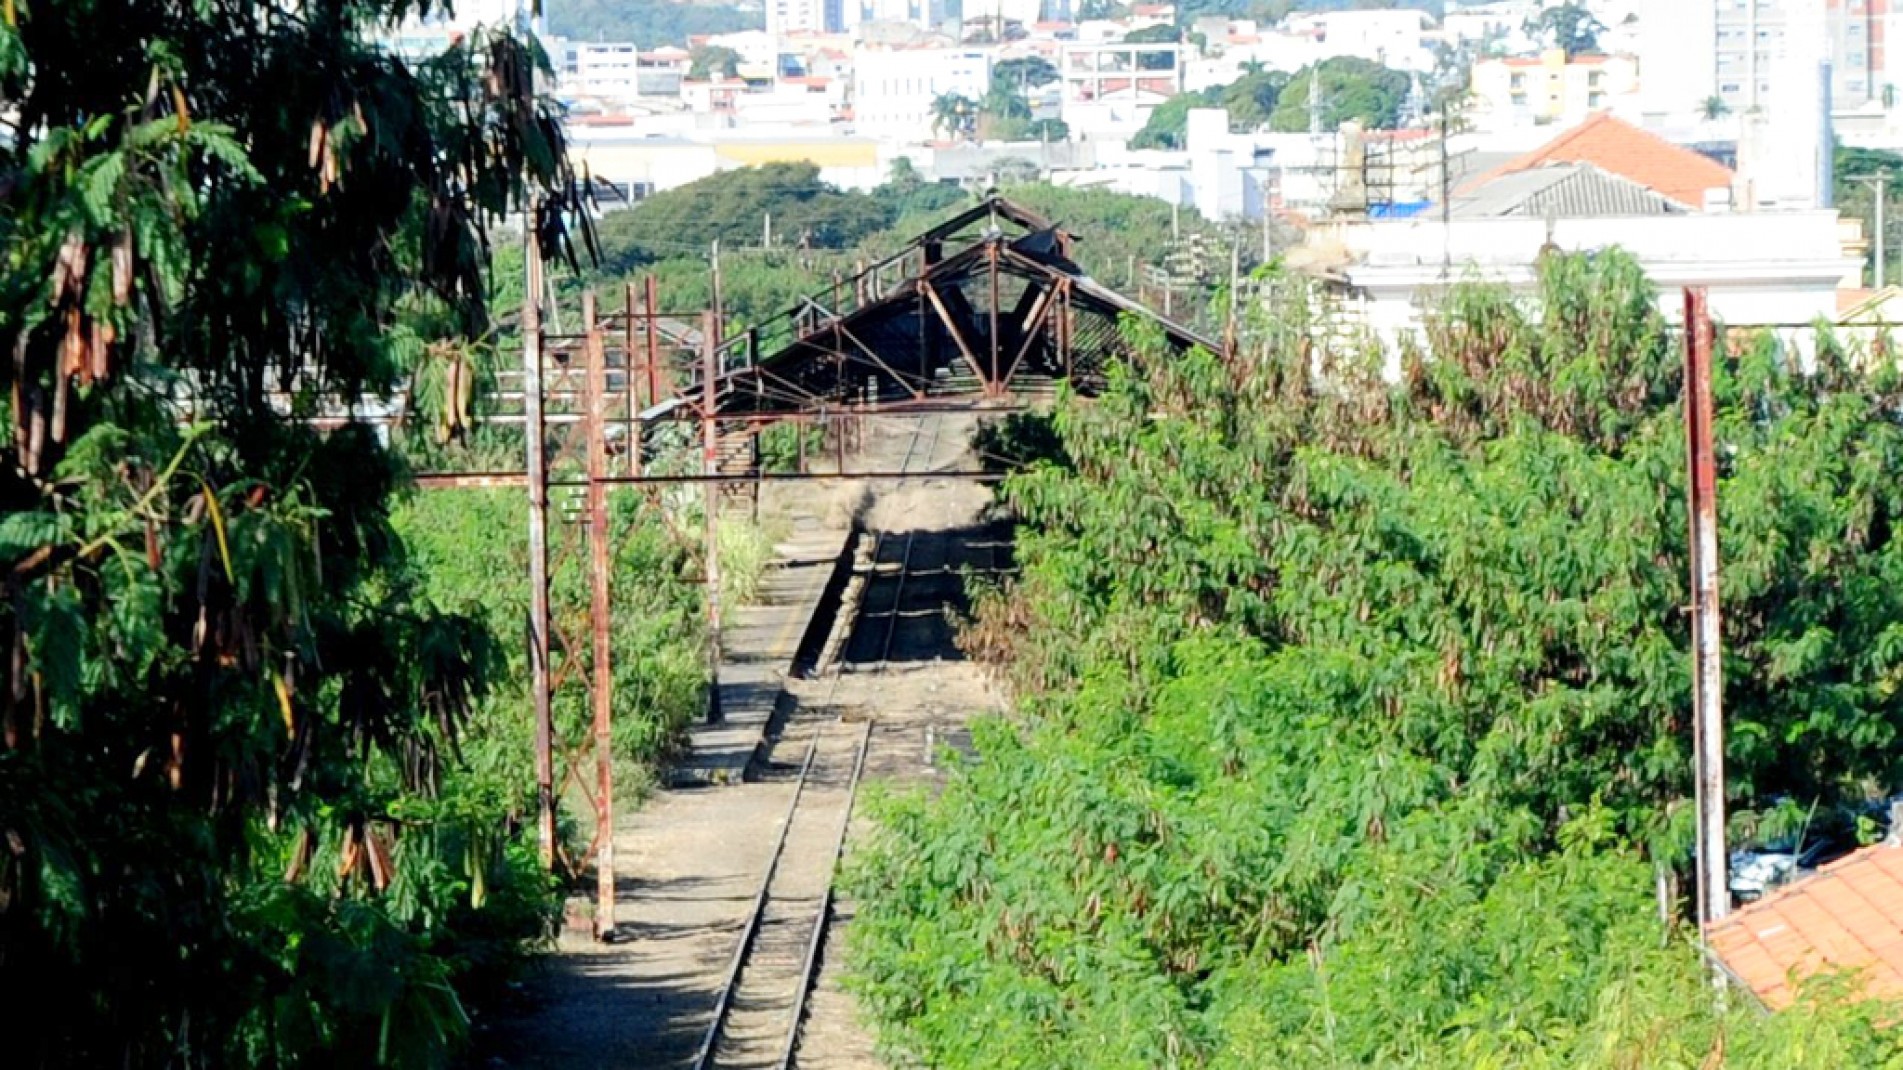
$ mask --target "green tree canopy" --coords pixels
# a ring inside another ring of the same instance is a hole
[[[1567,0],[1567,2],[1545,8],[1527,22],[1525,29],[1527,33],[1554,48],[1562,49],[1569,57],[1599,52],[1598,37],[1606,28],[1582,0]]]
[[[759,245],[768,215],[778,244],[819,248],[846,248],[882,228],[891,220],[884,205],[866,194],[841,191],[820,181],[818,167],[807,163],[777,163],[725,171],[655,195],[632,208],[606,216],[599,228],[605,257],[616,270],[675,256],[702,256],[716,238],[730,246]]]
[[[12,447],[0,474],[0,553],[8,577],[0,640],[9,655],[0,740],[0,983],[36,1007],[7,1037],[7,1062],[20,1066],[440,1066],[467,1024],[456,993],[469,969],[538,930],[543,889],[516,887],[509,789],[473,793],[455,756],[467,713],[495,662],[494,638],[478,619],[438,610],[420,588],[388,519],[401,468],[370,427],[353,417],[322,435],[304,418],[320,408],[356,413],[414,372],[426,353],[463,360],[492,327],[486,304],[488,227],[542,195],[533,224],[551,251],[562,251],[574,198],[558,121],[530,95],[547,66],[536,46],[492,33],[474,33],[436,60],[412,67],[370,39],[431,5],[395,0],[324,4],[74,0],[5,4],[0,16],[0,204],[0,381]]]
[[[549,0],[543,5],[549,33],[577,41],[629,42],[646,49],[669,45],[682,46],[692,37],[761,29],[764,23],[760,9],[715,3],[681,3],[670,0]]]
[[[993,88],[1004,87],[1020,93],[1027,89],[1045,86],[1058,80],[1060,74],[1052,63],[1038,56],[1012,58],[1000,61],[992,67],[991,84]]]
[[[712,45],[701,45],[691,50],[688,77],[696,80],[729,79],[737,77],[741,58],[740,54],[732,48]]]
[[[1181,39],[1181,30],[1172,24],[1155,24],[1125,34],[1122,39],[1124,43],[1134,44],[1153,43],[1178,43]]]
[[[930,1067],[1360,1066],[1430,1070],[1727,1066],[1740,1070],[1885,1064],[1903,1056],[1893,1005],[1860,1006],[1827,986],[1777,1016],[1712,999],[1696,934],[1654,896],[1690,863],[1691,734],[1681,357],[1650,283],[1631,256],[1615,251],[1543,258],[1537,297],[1463,284],[1425,310],[1422,333],[1389,382],[1383,352],[1316,340],[1325,305],[1285,277],[1235,353],[1172,352],[1156,331],[1130,326],[1136,358],[1109,368],[1099,397],[1061,399],[1032,467],[1008,479],[1002,496],[1020,522],[1017,582],[982,596],[965,648],[999,667],[1014,687],[1014,711],[974,727],[977,755],[932,790],[886,803],[876,844],[854,864],[853,983],[889,1045]],[[1782,795],[1830,807],[1862,803],[1903,783],[1903,694],[1890,683],[1903,668],[1903,486],[1903,381],[1894,365],[1820,336],[1815,362],[1798,362],[1772,338],[1733,337],[1717,380],[1730,798],[1747,811]]]
[[[1322,119],[1325,130],[1334,130],[1351,120],[1371,129],[1392,129],[1399,125],[1411,85],[1409,75],[1360,58],[1339,57],[1300,71],[1280,91],[1269,123],[1274,130],[1294,133],[1310,129],[1309,98],[1318,77],[1322,96]]]
[[[1196,108],[1221,107],[1227,112],[1230,130],[1242,132],[1257,130],[1269,125],[1289,78],[1285,72],[1259,71],[1246,75],[1227,86],[1194,93],[1178,94],[1153,110],[1145,126],[1131,141],[1132,148],[1186,148],[1187,112]]]

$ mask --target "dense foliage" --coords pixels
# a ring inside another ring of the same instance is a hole
[[[1226,110],[1231,131],[1250,132],[1266,128],[1275,112],[1282,93],[1290,81],[1290,74],[1273,71],[1259,71],[1248,74],[1228,85],[1174,96],[1153,110],[1145,125],[1131,141],[1131,148],[1186,149],[1186,140],[1187,114],[1191,109],[1218,107]]]
[[[780,244],[791,247],[836,249],[852,246],[890,222],[883,205],[863,193],[842,191],[820,182],[818,167],[809,163],[776,163],[724,171],[649,198],[634,209],[609,215],[601,226],[602,241],[611,252],[610,266],[623,269],[673,255],[704,253],[716,239],[730,246],[762,244],[770,228]]]
[[[1270,119],[1271,128],[1280,132],[1308,131],[1311,122],[1310,95],[1319,84],[1322,130],[1333,131],[1351,120],[1368,129],[1393,129],[1400,126],[1412,83],[1408,74],[1374,62],[1354,57],[1337,57],[1298,72],[1281,91]]]
[[[1526,33],[1549,47],[1561,50],[1569,57],[1599,52],[1598,37],[1608,29],[1598,19],[1587,5],[1579,0],[1570,1],[1546,7],[1527,20],[1524,28]]]
[[[890,1045],[933,1067],[1817,1067],[1893,1065],[1903,1054],[1892,1011],[1827,1000],[1767,1019],[1737,1001],[1718,1011],[1682,922],[1654,899],[1690,866],[1684,459],[1678,350],[1635,263],[1618,253],[1544,259],[1539,298],[1526,306],[1489,287],[1460,286],[1435,310],[1392,385],[1374,357],[1326,352],[1310,341],[1307,298],[1285,297],[1236,361],[1199,353],[1117,369],[1101,399],[1060,401],[1052,441],[1012,436],[1045,461],[1008,481],[1004,498],[1020,517],[1021,582],[984,598],[967,646],[1000,665],[1020,697],[1016,716],[978,725],[978,755],[938,794],[887,801],[880,841],[855,866],[854,982]],[[1744,346],[1719,379],[1730,791],[1741,809],[1781,795],[1825,805],[1859,801],[1900,781],[1903,671],[1902,384],[1892,366],[1866,375],[1828,343],[1806,374],[1768,345]]]
[[[1186,149],[1187,112],[1200,108],[1225,109],[1231,130],[1241,132],[1269,129],[1286,132],[1308,130],[1311,118],[1309,103],[1310,87],[1318,76],[1322,90],[1322,118],[1324,130],[1334,130],[1350,119],[1368,128],[1392,129],[1401,123],[1410,85],[1407,74],[1352,57],[1327,60],[1317,68],[1305,68],[1291,76],[1287,72],[1255,70],[1229,84],[1174,96],[1155,109],[1131,143],[1132,148]]]
[[[544,0],[543,9],[549,34],[582,41],[630,42],[644,49],[669,45],[683,47],[690,37],[761,29],[764,18],[758,6],[747,12],[739,6],[716,3],[690,3],[671,0]]]
[[[491,329],[484,302],[487,225],[543,191],[538,225],[552,250],[563,247],[562,209],[574,203],[558,125],[529,92],[545,62],[534,46],[479,32],[430,63],[412,67],[369,44],[369,34],[443,5],[415,0],[264,4],[228,0],[14,0],[0,9],[0,285],[1,409],[13,443],[0,474],[0,556],[7,574],[0,630],[6,656],[0,759],[0,986],[12,994],[6,1054],[12,1066],[441,1065],[466,1027],[461,997],[546,926],[547,890],[513,832],[507,785],[455,759],[499,660],[498,637],[481,621],[431,600],[390,521],[400,468],[370,428],[350,419],[359,399],[387,394],[426,353],[448,358]],[[310,415],[342,422],[320,434]]]
[[[1886,274],[1893,278],[1903,274],[1903,255],[1899,255],[1895,237],[1899,228],[1895,200],[1899,186],[1903,186],[1903,155],[1886,150],[1857,148],[1839,145],[1835,150],[1833,175],[1835,187],[1835,202],[1845,216],[1863,220],[1868,235],[1875,237],[1877,223],[1875,209],[1878,177],[1883,176],[1886,196],[1883,240],[1887,242]],[[1874,263],[1874,239],[1868,259]],[[1876,286],[1888,285],[1889,279],[1877,281]]]

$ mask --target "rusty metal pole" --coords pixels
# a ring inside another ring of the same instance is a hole
[[[597,322],[595,294],[591,291],[583,294],[583,316],[587,366],[586,370],[587,496],[590,559],[592,656],[590,676],[597,782],[595,794],[597,895],[594,934],[598,940],[611,940],[616,930],[616,880],[614,850],[611,613],[610,595],[611,569],[606,487],[607,467],[606,447],[608,386],[604,337]]]
[[[624,349],[624,380],[626,411],[624,420],[627,454],[627,470],[630,475],[641,475],[643,445],[640,432],[640,414],[645,406],[641,403],[637,363],[636,324],[638,320],[636,291],[632,282],[624,285],[624,304],[626,317],[623,341]]]
[[[1686,375],[1684,390],[1688,447],[1694,722],[1699,899],[1698,914],[1701,930],[1728,915],[1730,904],[1726,832],[1718,544],[1712,386],[1714,335],[1705,289],[1689,288],[1685,291]]]
[[[548,495],[542,375],[543,338],[541,321],[542,267],[536,224],[540,198],[532,198],[528,208],[528,225],[525,243],[526,286],[521,319],[525,445],[529,507],[530,621],[528,626],[533,699],[538,856],[544,870],[552,870],[555,862],[555,806],[553,782],[552,727],[549,655],[550,621],[548,579],[547,515]]]
[[[708,722],[720,722],[724,716],[719,695],[719,672],[721,661],[721,583],[718,538],[718,511],[720,488],[718,480],[710,479],[704,483],[705,545],[705,593],[707,609],[709,672]],[[718,360],[716,346],[717,312],[703,312],[702,349],[702,401],[703,475],[717,476],[719,468],[716,376]]]
[[[1060,321],[1059,343],[1066,382],[1073,378],[1072,336],[1074,328],[1070,281],[1067,277],[1061,282],[1063,306]]]
[[[723,284],[720,260],[720,245],[719,238],[712,239],[710,255],[711,263],[711,277],[710,281],[713,310],[713,329],[712,333],[716,346],[724,340],[724,315]]]
[[[1002,387],[999,383],[1000,375],[1000,289],[998,244],[994,240],[987,247],[989,266],[990,301],[990,366],[987,377],[987,394],[1002,394]]]
[[[646,325],[647,329],[646,354],[648,389],[647,404],[651,406],[660,401],[659,376],[658,333],[658,307],[657,280],[651,273],[645,279]]]

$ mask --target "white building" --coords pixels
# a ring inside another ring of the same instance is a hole
[[[1185,90],[1185,46],[1165,43],[1143,44],[1067,44],[1059,55],[1062,118],[1075,137],[1127,139],[1142,129],[1155,107]]]
[[[1499,2],[1454,7],[1450,4],[1444,14],[1441,25],[1441,35],[1446,42],[1453,45],[1471,44],[1480,45],[1493,41],[1514,42],[1523,36],[1522,31],[1527,22],[1538,14],[1541,5],[1533,0],[1499,0]]]
[[[556,59],[557,89],[563,100],[583,100],[621,106],[640,98],[672,98],[680,95],[682,80],[692,60],[687,50],[672,47],[643,52],[630,43],[585,42],[553,40],[548,42],[550,54]]]
[[[1435,56],[1429,46],[1434,27],[1431,17],[1424,11],[1405,8],[1322,12],[1291,17],[1286,24],[1291,33],[1312,33],[1317,37],[1323,57],[1358,57],[1400,70],[1423,72],[1434,70]]]
[[[777,37],[798,32],[837,32],[844,27],[840,25],[842,6],[838,0],[764,0],[766,32]],[[828,25],[829,6],[833,17],[832,24]]]
[[[933,129],[933,103],[941,96],[952,93],[976,101],[989,90],[991,55],[983,49],[920,49],[880,50],[860,49],[854,64],[851,101],[854,129],[858,134],[907,142],[925,141],[937,134]]]
[[[1230,133],[1227,113],[1220,108],[1192,109],[1188,114],[1185,151],[1132,150],[1110,143],[1099,144],[1093,167],[1052,170],[1051,183],[1073,188],[1101,189],[1160,199],[1170,204],[1194,207],[1206,220],[1259,219],[1271,208],[1275,176],[1269,162],[1271,153],[1256,135]]]
[[[1746,214],[1687,214],[1553,219],[1528,217],[1363,222],[1325,227],[1313,235],[1310,248],[1347,261],[1335,269],[1349,281],[1362,324],[1391,347],[1420,327],[1422,299],[1459,282],[1476,280],[1503,284],[1525,294],[1535,291],[1537,257],[1549,246],[1572,252],[1618,247],[1635,255],[1659,290],[1659,300],[1668,317],[1677,318],[1684,286],[1708,287],[1713,315],[1727,324],[1742,326],[1804,324],[1838,315],[1838,291],[1857,280],[1863,263],[1845,252],[1835,211]]]
[[[1775,99],[1795,91],[1814,101],[1817,65],[1830,62],[1832,106],[1840,110],[1854,110],[1873,103],[1888,107],[1903,79],[1903,50],[1889,47],[1903,27],[1897,0],[1672,0],[1668,3],[1646,3],[1632,8],[1638,19],[1633,31],[1641,62],[1648,118],[1667,123],[1687,117],[1716,96],[1733,115],[1769,108]],[[1802,70],[1795,86],[1785,71]]]

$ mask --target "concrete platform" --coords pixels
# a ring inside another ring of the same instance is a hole
[[[765,744],[768,731],[790,699],[783,688],[817,610],[835,576],[851,533],[849,528],[830,528],[811,516],[796,518],[792,535],[776,545],[776,561],[762,578],[759,604],[729,608],[722,631],[722,657],[718,675],[721,721],[691,727],[687,751],[669,771],[668,783],[678,786],[736,783],[744,779]]]

